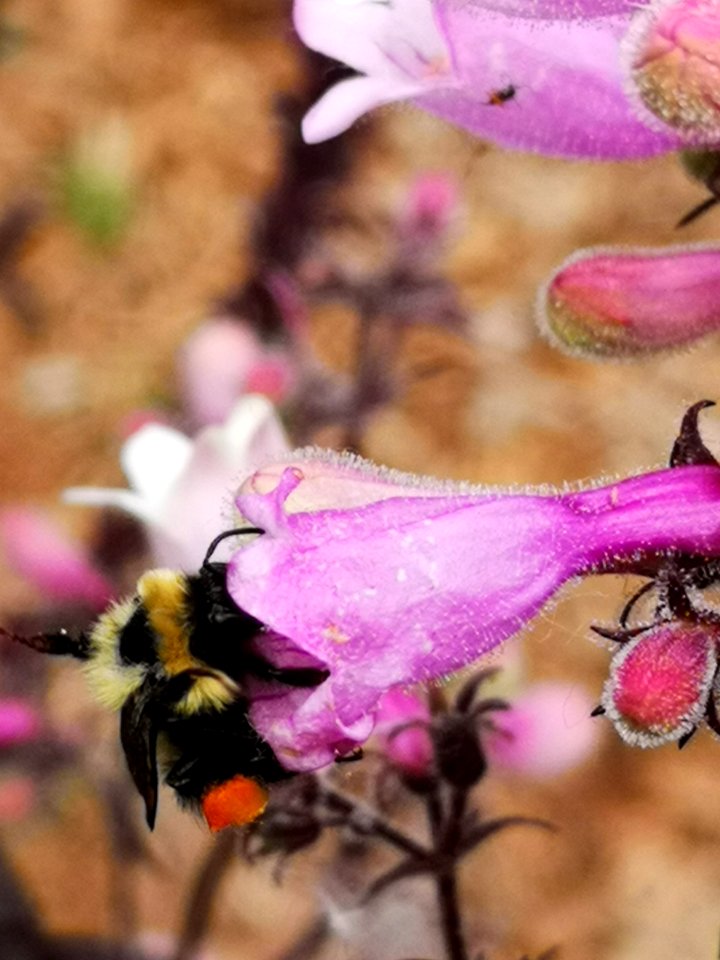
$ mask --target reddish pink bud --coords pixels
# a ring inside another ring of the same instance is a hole
[[[562,265],[541,292],[538,302],[538,320],[541,328],[553,344],[568,352],[590,359],[635,357],[687,344],[720,328],[720,247],[696,246],[646,250],[599,249],[580,251]]]
[[[421,778],[431,773],[433,762],[433,747],[427,725],[430,721],[430,713],[427,703],[419,697],[396,687],[384,695],[379,702],[375,731],[382,750],[393,765],[406,775],[415,778]]]
[[[634,87],[642,103],[665,124],[679,132],[689,143],[717,143],[720,138],[720,6],[710,0],[675,0],[669,3],[665,1],[651,4],[638,16],[626,42],[630,73]]]
[[[612,660],[610,677],[605,686],[602,703],[623,739],[634,745],[650,747],[678,739],[692,731],[706,717],[712,679],[717,666],[716,648],[720,637],[720,628],[701,624],[678,621],[652,627],[621,647]]]

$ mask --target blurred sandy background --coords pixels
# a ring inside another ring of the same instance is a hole
[[[123,419],[137,409],[173,401],[174,352],[216,299],[243,278],[249,221],[276,168],[278,136],[272,97],[298,82],[284,3],[259,0],[16,0],[3,5],[2,16],[21,36],[19,48],[0,63],[0,213],[25,197],[45,204],[45,212],[19,251],[13,267],[36,293],[42,318],[30,332],[0,295],[0,478],[3,502],[56,505],[61,488],[80,483],[123,485],[117,461]],[[674,241],[673,222],[701,197],[670,159],[613,166],[574,164],[485,150],[466,135],[408,108],[394,108],[368,130],[342,201],[369,219],[395,207],[415,173],[447,168],[461,183],[462,213],[454,227],[446,266],[474,319],[472,345],[420,328],[409,334],[404,351],[409,364],[442,355],[450,364],[444,374],[414,385],[398,402],[374,416],[364,443],[369,456],[395,467],[491,483],[552,483],[661,465],[686,404],[718,396],[718,341],[710,340],[694,351],[636,365],[593,366],[562,357],[538,340],[531,313],[535,290],[549,270],[577,247],[620,242],[653,245]],[[493,960],[513,960],[558,944],[564,960],[713,960],[720,937],[720,747],[704,732],[684,750],[631,751],[607,729],[599,751],[580,769],[549,785],[497,779],[486,786],[483,805],[494,812],[545,816],[561,828],[557,836],[511,831],[474,855],[463,876],[472,924],[502,943]],[[107,932],[111,869],[102,824],[91,801],[72,790],[57,815],[2,827],[4,840],[52,930]],[[292,863],[282,888],[274,887],[269,868],[237,866],[224,885],[211,945],[219,958],[278,958],[314,912],[312,883],[328,851]],[[82,136],[111,123],[123,128],[137,198],[127,230],[113,250],[95,249],[55,202],[58,164]],[[599,695],[609,655],[586,637],[591,619],[610,620],[632,585],[606,577],[569,593],[535,625],[525,645],[532,677],[566,677]],[[163,797],[159,827],[150,844],[155,860],[136,872],[144,929],[175,930],[190,869],[208,842],[202,828]],[[59,711],[96,717],[81,679],[70,669],[59,669],[50,704]],[[317,316],[315,345],[332,362],[343,363],[352,321]],[[0,599],[9,610],[28,602],[27,587],[4,568]],[[712,239],[720,228],[713,213],[686,232],[685,240]],[[58,507],[56,515],[78,532],[91,523],[86,511]],[[720,418],[709,412],[703,420],[706,437],[720,445]],[[323,956],[350,957],[353,951],[335,940]],[[116,749],[110,720],[106,750]],[[364,256],[373,257],[371,233]]]

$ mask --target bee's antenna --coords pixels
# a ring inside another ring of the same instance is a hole
[[[63,629],[54,633],[42,633],[29,636],[15,634],[0,627],[0,636],[22,644],[38,652],[59,655],[71,656],[77,659],[85,660],[89,658],[90,648],[90,641],[88,635],[84,633],[73,636],[67,630]]]
[[[262,534],[266,532],[263,529],[249,526],[250,527],[235,528],[224,532],[215,537],[212,541],[209,546],[202,564],[203,568],[207,566],[213,554],[221,542],[228,538],[245,534]]]

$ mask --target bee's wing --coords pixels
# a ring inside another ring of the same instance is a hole
[[[146,810],[146,818],[149,828],[153,829],[157,812],[158,792],[157,740],[159,728],[157,689],[151,677],[147,677],[138,689],[127,698],[121,710],[120,727],[120,736],[128,767],[136,787],[144,801]]]

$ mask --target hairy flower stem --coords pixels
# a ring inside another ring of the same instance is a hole
[[[434,861],[437,865],[434,874],[441,926],[448,960],[468,960],[468,952],[464,937],[459,907],[456,870],[458,861],[458,849],[467,797],[467,790],[455,788],[450,795],[446,814],[438,784],[427,794],[426,805],[433,845]]]
[[[207,933],[211,917],[213,905],[221,883],[234,858],[236,846],[236,834],[230,830],[219,833],[199,870],[188,899],[182,931],[180,935],[178,948],[172,960],[193,960],[202,941]]]

